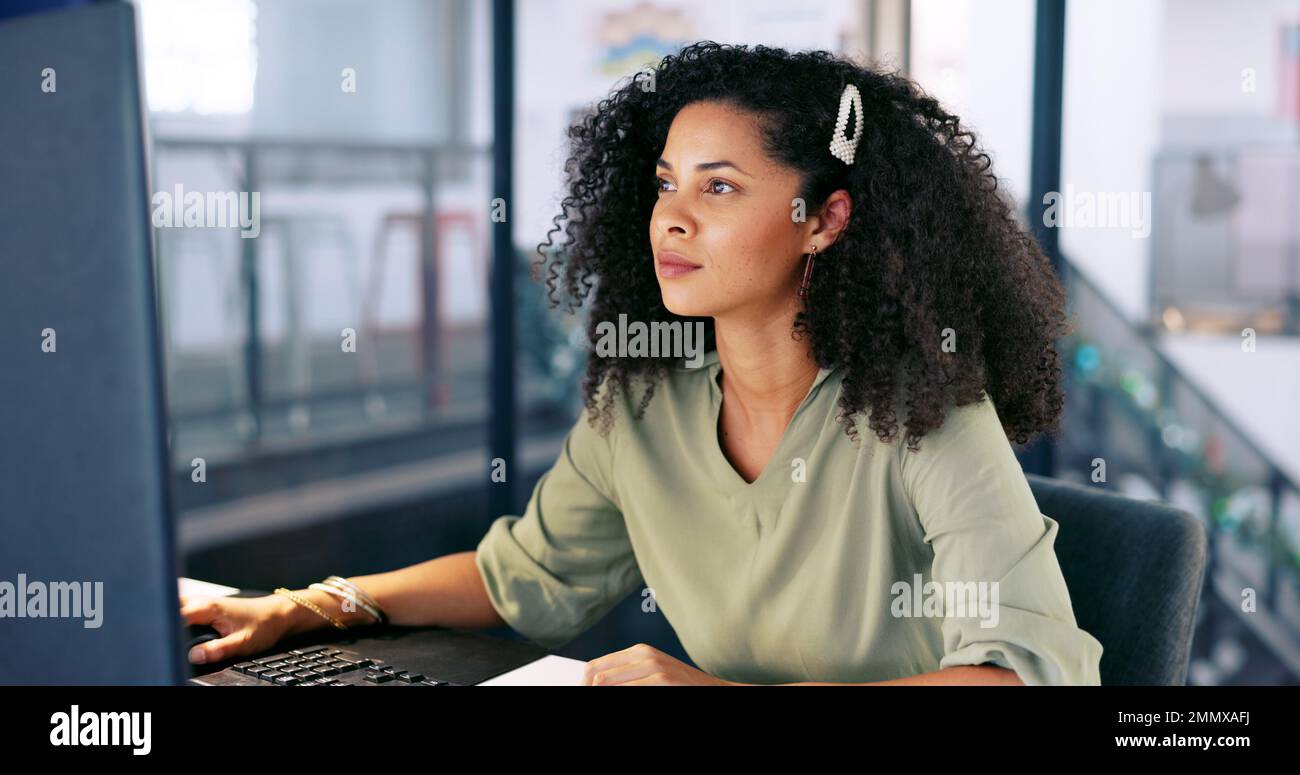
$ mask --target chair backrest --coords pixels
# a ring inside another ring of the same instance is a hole
[[[1060,524],[1054,549],[1067,584],[1078,626],[1097,638],[1104,647],[1100,671],[1102,685],[1183,685],[1186,680],[1192,636],[1206,568],[1207,537],[1204,525],[1189,513],[1164,503],[1139,500],[1035,475],[1026,475],[1041,512]]]

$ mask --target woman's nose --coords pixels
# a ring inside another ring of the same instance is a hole
[[[694,219],[689,210],[690,209],[676,197],[667,202],[661,202],[654,214],[653,221],[657,229],[663,233],[682,235],[690,235],[695,229]]]

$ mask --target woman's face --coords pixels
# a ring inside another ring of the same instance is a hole
[[[664,305],[669,311],[682,316],[761,315],[790,304],[803,275],[803,255],[813,243],[808,236],[813,216],[796,222],[792,204],[801,183],[797,172],[777,165],[764,153],[760,134],[752,117],[716,102],[698,102],[682,108],[673,120],[657,168],[658,199],[651,217],[649,234]],[[686,261],[699,268],[674,267],[672,261]]]

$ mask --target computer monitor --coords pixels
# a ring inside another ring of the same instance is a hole
[[[0,20],[0,531],[0,684],[180,684],[188,673],[182,652],[160,353],[135,12],[128,2],[109,2]]]

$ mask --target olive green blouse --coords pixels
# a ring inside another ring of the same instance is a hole
[[[725,457],[716,435],[722,399],[719,357],[711,350],[700,368],[677,367],[660,383],[641,420],[631,416],[641,390],[616,400],[613,428],[603,437],[580,415],[553,467],[537,482],[523,515],[500,515],[477,547],[476,561],[492,604],[512,628],[546,648],[559,648],[583,632],[634,590],[642,595],[644,609],[662,611],[697,667],[722,679],[763,684],[805,681],[868,682],[904,677],[953,666],[992,663],[1015,671],[1026,685],[1098,684],[1102,644],[1078,626],[1053,546],[1059,524],[1041,513],[990,400],[949,409],[942,427],[926,435],[914,453],[901,441],[885,445],[857,418],[861,441],[854,445],[836,419],[843,370],[822,368],[758,479],[747,484]]]

